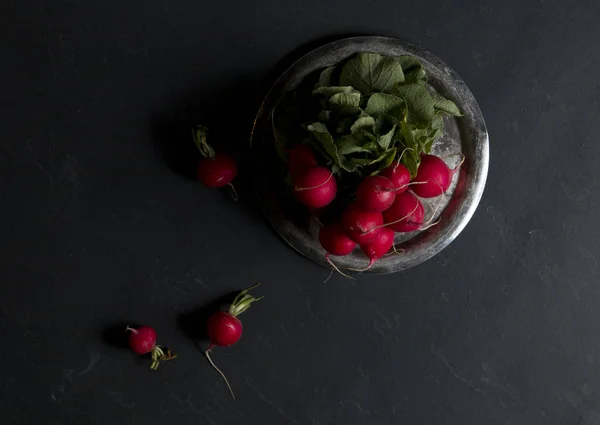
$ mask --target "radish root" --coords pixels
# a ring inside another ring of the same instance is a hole
[[[350,270],[358,272],[363,272],[369,270],[375,262],[375,260],[374,259],[370,259],[370,261],[367,267],[362,269],[358,269],[350,268],[348,269]]]
[[[354,278],[344,273],[331,261],[329,252],[327,253],[325,257],[327,262],[333,267],[333,269],[343,276],[350,279],[354,279]]]
[[[418,208],[418,203],[413,210],[410,213],[403,217],[399,219],[392,222],[386,223],[382,225],[373,227],[371,228],[367,231],[363,231],[362,234],[365,234],[377,229],[385,227],[402,221],[411,216]]]
[[[232,183],[228,183],[228,186],[230,186],[232,193],[232,199],[236,202],[237,202],[239,198],[236,190],[233,184]]]
[[[451,170],[453,175],[461,166],[462,166],[466,159],[465,155],[461,153],[461,160],[457,166],[453,169]]]
[[[215,364],[212,360],[210,356],[210,352],[212,347],[209,347],[204,353],[206,357],[211,365],[221,376],[224,380],[231,394],[233,399],[235,400],[235,396],[233,391],[225,375]]]
[[[406,251],[403,249],[398,250],[395,245],[395,241],[392,246],[392,248],[395,254],[400,255],[404,253]]]

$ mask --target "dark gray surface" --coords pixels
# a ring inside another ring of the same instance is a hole
[[[6,424],[346,424],[540,424],[600,424],[600,345],[597,214],[600,155],[598,22],[600,7],[592,2],[360,2],[247,2],[185,3],[151,0],[143,2],[104,2],[88,7],[82,2],[3,1],[0,29],[2,100],[0,159],[0,343],[0,415]],[[493,142],[489,179],[482,202],[470,224],[448,249],[422,265],[399,274],[346,281],[335,276],[325,285],[326,271],[287,248],[250,205],[250,191],[240,182],[243,203],[233,204],[225,194],[205,189],[182,175],[194,160],[182,146],[189,146],[188,124],[200,121],[214,128],[235,118],[219,135],[242,154],[262,79],[286,53],[314,39],[351,33],[376,33],[408,39],[437,54],[461,75],[479,101]],[[182,315],[260,279],[265,299],[244,314],[245,335],[236,347],[215,351],[213,356],[228,375],[239,399],[232,402],[219,376],[211,370],[180,325]],[[160,341],[173,347],[181,356],[155,373],[103,338],[103,328],[125,322],[143,322],[157,327]],[[223,105],[236,111],[223,117]]]

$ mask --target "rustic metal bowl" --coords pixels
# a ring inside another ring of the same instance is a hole
[[[460,77],[436,56],[409,43],[391,38],[367,36],[342,39],[317,48],[296,61],[279,77],[271,88],[257,113],[251,143],[257,166],[256,192],[264,213],[273,227],[290,246],[314,262],[330,267],[325,259],[325,253],[318,241],[319,222],[290,196],[291,191],[284,181],[284,166],[277,155],[273,130],[273,114],[284,97],[298,87],[305,78],[324,68],[338,63],[360,52],[374,52],[390,56],[411,55],[417,57],[426,69],[431,89],[454,101],[465,116],[457,118],[445,118],[445,134],[435,143],[431,152],[445,158],[451,168],[459,163],[461,152],[465,160],[446,194],[437,198],[422,200],[426,211],[426,219],[430,219],[432,223],[439,219],[439,223],[426,230],[396,235],[396,249],[403,250],[401,254],[391,253],[380,259],[366,273],[390,273],[410,268],[434,256],[456,238],[471,218],[482,196],[487,175],[489,162],[489,141],[484,119],[475,98]],[[366,256],[358,248],[351,254],[344,257],[330,257],[340,269],[363,269],[368,263]]]

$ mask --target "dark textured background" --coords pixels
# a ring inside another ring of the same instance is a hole
[[[600,7],[593,2],[529,1],[478,2],[414,1],[243,2],[111,1],[98,2],[5,0],[1,3],[0,238],[0,416],[5,424],[289,424],[294,425],[357,424],[600,424],[600,357],[597,206],[600,175],[598,52]],[[317,40],[349,34],[376,34],[404,38],[436,53],[458,72],[472,89],[485,115],[491,139],[491,168],[484,198],[471,223],[452,245],[429,262],[403,273],[348,281],[336,276],[324,285],[328,273],[287,248],[256,212],[249,188],[240,180],[242,202],[236,204],[221,192],[208,190],[186,176],[195,159],[188,134],[189,124],[201,122],[213,127],[214,142],[228,144],[243,157],[255,103],[277,63],[289,53]],[[214,357],[228,375],[239,399],[233,402],[220,378],[207,364],[189,336],[202,334],[202,318],[221,296],[256,282],[264,282],[256,292],[266,298],[244,315],[245,335],[235,347],[214,351]],[[175,348],[181,357],[154,373],[116,345],[113,330],[135,322],[156,326],[160,342]]]

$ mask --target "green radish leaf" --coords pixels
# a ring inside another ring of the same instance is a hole
[[[394,161],[396,157],[397,153],[397,148],[394,148],[387,150],[383,160],[382,160],[380,165],[379,168],[380,170],[389,167]]]
[[[431,95],[434,104],[434,108],[439,111],[452,116],[459,117],[463,115],[455,103],[450,100],[445,98],[437,93]]]
[[[377,141],[379,145],[382,149],[387,150],[389,150],[388,149],[392,143],[392,141],[396,132],[396,125],[393,125],[391,129],[385,134],[380,136],[379,137]]]
[[[340,84],[354,87],[362,93],[365,94],[376,92],[392,93],[395,85],[404,81],[404,76],[401,65],[395,58],[383,56],[375,53],[367,53],[363,52],[351,59],[343,66],[340,77]]]
[[[414,132],[411,129],[407,123],[403,122],[401,126],[402,133],[403,137],[402,148],[403,150],[408,148],[402,159],[402,163],[406,166],[410,173],[412,177],[416,176],[417,171],[420,163],[420,154],[422,151],[420,146],[418,142],[415,138]]]
[[[330,119],[332,111],[326,110],[322,110],[318,113],[318,117],[319,121],[324,122],[328,122]]]
[[[344,118],[343,117],[338,119],[336,129],[336,133],[340,134],[344,134],[348,132],[353,124],[355,120],[353,116],[348,116]]]
[[[434,103],[426,87],[420,84],[414,83],[410,84],[401,84],[396,87],[399,96],[405,100],[408,112],[408,121],[417,123],[420,122],[430,122],[435,117]]]
[[[339,110],[345,107],[348,108],[359,108],[361,95],[359,92],[354,92],[350,93],[338,93],[334,95],[329,98],[329,103],[333,109]]]
[[[313,141],[318,143],[313,143],[321,152],[326,154],[325,156],[331,160],[334,164],[339,166],[341,163],[336,144],[335,144],[332,136],[326,126],[322,123],[316,122],[317,123],[310,124],[307,128],[313,136]]]
[[[320,86],[332,86],[333,78],[335,73],[336,67],[337,66],[332,66],[325,68],[320,74],[318,84]]]
[[[343,135],[340,139],[337,145],[339,153],[345,155],[356,153],[370,153],[370,150],[362,146],[361,141],[353,135]]]
[[[401,56],[396,59],[400,64],[403,70],[405,77],[405,83],[421,83],[423,84],[427,82],[427,76],[425,71],[422,65],[415,57],[409,56]]]
[[[312,93],[314,95],[320,95],[329,98],[337,94],[346,93],[358,93],[360,96],[360,92],[350,86],[325,86],[323,87],[319,87],[313,90]]]
[[[370,116],[366,115],[360,117],[354,122],[350,128],[351,133],[355,134],[358,130],[371,128],[376,125],[375,124],[375,119]]]
[[[309,125],[307,128],[312,134],[314,136],[312,140],[314,147],[326,158],[330,160],[332,164],[346,171],[351,172],[355,171],[357,169],[358,165],[351,160],[346,158],[340,154],[332,136],[325,125],[317,122]]]
[[[366,114],[377,117],[384,114],[388,114],[392,111],[403,106],[405,102],[402,98],[394,95],[382,93],[374,93],[369,99],[366,106],[365,111]]]

